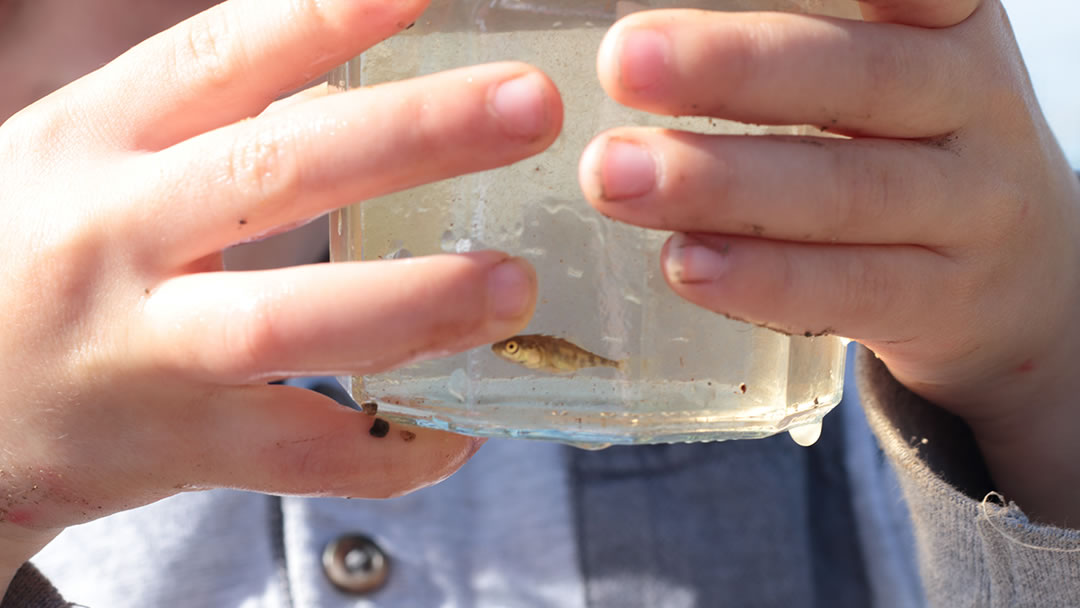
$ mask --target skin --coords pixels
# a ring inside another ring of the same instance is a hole
[[[904,385],[969,422],[998,489],[1038,521],[1080,527],[1080,445],[1073,437],[1080,424],[1080,379],[1074,364],[1080,357],[1080,279],[1080,185],[1040,113],[1002,6],[995,0],[875,0],[861,3],[865,24],[794,15],[727,14],[669,10],[633,14],[613,26],[599,50],[598,75],[607,93],[623,104],[662,114],[698,114],[758,123],[819,125],[849,138],[707,136],[643,128],[620,128],[600,135],[583,154],[579,180],[593,207],[610,217],[641,226],[679,231],[664,247],[661,263],[671,289],[705,308],[795,334],[835,333],[856,339],[874,351]]]
[[[0,126],[0,203],[9,212],[0,283],[0,446],[0,590],[18,566],[66,526],[200,487],[238,487],[274,493],[391,496],[437,481],[465,462],[477,443],[454,435],[418,431],[412,442],[370,436],[370,419],[309,392],[264,384],[271,377],[308,373],[369,373],[519,334],[532,312],[536,279],[529,268],[496,252],[224,274],[221,249],[351,202],[433,180],[516,161],[549,146],[561,125],[561,106],[551,82],[524,64],[488,65],[326,97],[316,89],[270,107],[272,101],[414,20],[424,2],[231,0],[156,36],[86,77],[14,114]],[[830,331],[860,339],[879,354],[903,383],[971,422],[1001,491],[1044,522],[1080,520],[1075,430],[1079,327],[1069,317],[1080,299],[1076,278],[1080,190],[1038,111],[999,4],[972,0],[883,0],[861,3],[869,24],[805,18],[668,11],[632,14],[611,29],[598,56],[599,79],[615,100],[662,114],[694,113],[778,124],[810,122],[854,137],[850,140],[712,138],[633,128],[604,133],[586,150],[581,167],[582,189],[600,212],[631,223],[695,232],[670,241],[660,261],[674,291],[707,308],[795,333]],[[49,38],[29,25],[2,30],[4,90],[31,91],[2,105],[11,114],[57,83],[39,81],[73,58],[94,69],[109,58],[76,50],[54,57],[40,38],[96,48],[88,25],[55,0],[32,5],[61,12],[33,27],[49,28],[66,19],[88,39]],[[203,6],[176,2],[124,35],[132,42]],[[650,31],[669,41],[666,60],[625,43],[632,31]],[[612,142],[644,149],[656,179],[643,181]],[[129,15],[135,0],[100,0],[94,10]],[[122,35],[101,25],[102,38]]]

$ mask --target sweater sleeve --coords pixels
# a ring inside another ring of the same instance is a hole
[[[17,571],[0,603],[0,608],[68,608],[73,605],[65,602],[52,584],[30,563],[26,563]]]
[[[1032,523],[1017,506],[996,492],[969,428],[960,420],[909,391],[897,382],[871,352],[860,346],[857,365],[859,389],[869,423],[895,469],[909,507],[917,543],[920,572],[930,606],[957,607],[1080,607],[1080,531]]]

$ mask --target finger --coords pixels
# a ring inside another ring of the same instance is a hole
[[[384,371],[420,359],[443,356],[511,336],[526,325],[535,304],[536,278],[530,266],[515,258],[491,251],[400,260],[308,266],[260,272],[227,272],[188,274],[167,281],[147,295],[141,331],[133,332],[127,351],[136,353],[138,359],[177,376],[218,383],[238,384],[288,376],[366,374]]]
[[[112,124],[118,139],[138,149],[157,150],[207,130],[258,114],[276,97],[307,82],[406,27],[425,9],[426,0],[387,2],[380,0],[330,0],[297,2],[289,0],[228,0],[142,43],[101,70],[95,77],[100,95],[87,101],[101,106],[111,115],[123,115],[125,119]],[[123,107],[115,107],[116,90],[123,90]]]
[[[960,171],[960,159],[949,150],[902,141],[873,139],[848,140],[835,138],[714,136],[647,128],[619,128],[601,135],[587,147],[579,167],[581,187],[589,201],[604,215],[639,226],[676,231],[742,234],[789,241],[936,245],[945,243],[957,230],[969,231],[982,223],[979,209],[954,202],[973,198],[957,196],[955,181],[947,177]]]
[[[860,0],[863,17],[869,21],[887,22],[934,28],[949,27],[960,23],[969,17],[980,4],[980,0]]]
[[[973,91],[985,90],[972,81],[979,73],[971,69],[970,54],[952,37],[943,36],[932,30],[781,13],[731,13],[683,10],[637,12],[616,23],[603,39],[598,56],[598,74],[606,92],[621,104],[660,114],[710,116],[754,123],[779,124],[810,124],[845,133],[907,138],[931,138],[958,130],[970,115]]]
[[[195,405],[195,413],[176,433],[172,448],[174,477],[186,484],[201,487],[229,487],[279,494],[390,498],[439,482],[462,466],[481,444],[478,439],[390,422],[389,432],[372,431],[376,418],[341,406],[317,392],[286,386],[261,386],[230,389],[212,397],[208,403]],[[193,455],[192,444],[203,448]]]
[[[881,343],[902,342],[915,337],[908,333],[932,303],[950,296],[941,292],[941,285],[957,285],[944,271],[950,266],[942,255],[921,247],[802,244],[733,236],[676,233],[665,245],[662,252],[662,266],[667,282],[677,294],[701,307],[795,335],[835,334],[864,341]]]
[[[190,384],[167,385],[169,381],[146,387],[145,378],[129,382],[130,398],[148,394],[153,416],[144,408],[127,411],[93,409],[75,423],[70,417],[51,417],[50,423],[64,440],[65,449],[51,448],[40,453],[39,465],[24,474],[25,488],[8,505],[23,529],[58,529],[121,510],[148,504],[184,490],[229,487],[281,494],[328,495],[379,498],[394,497],[439,481],[462,466],[483,441],[448,433],[398,425],[373,427],[376,418],[342,406],[320,393],[294,387],[271,385],[220,388],[193,395]],[[109,427],[94,437],[108,437],[108,451],[84,432],[86,424]]]
[[[133,214],[128,221],[159,236],[147,256],[173,266],[244,240],[251,240],[276,227],[300,222],[341,206],[440,179],[508,164],[539,152],[553,142],[561,127],[562,109],[557,90],[545,75],[523,64],[507,63],[460,69],[407,81],[333,95],[288,110],[207,133],[152,156],[132,159],[134,172],[161,176],[147,184],[151,190],[134,195],[136,199],[155,201],[126,211]]]

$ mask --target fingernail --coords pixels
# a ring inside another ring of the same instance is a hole
[[[730,266],[729,244],[725,243],[719,244],[719,248],[708,245],[683,233],[675,233],[670,239],[664,261],[664,271],[667,277],[674,282],[683,284],[704,283],[715,281],[721,278]]]
[[[505,130],[512,136],[532,138],[545,134],[548,126],[548,120],[543,90],[545,83],[543,77],[534,72],[503,82],[496,86],[489,100],[489,107],[494,115],[500,120]]]
[[[650,149],[635,142],[612,138],[606,145],[602,162],[602,176],[603,198],[607,200],[617,200],[638,197],[648,193],[655,187],[656,177],[656,164]]]
[[[516,320],[526,314],[532,306],[534,295],[535,274],[530,264],[519,258],[509,258],[493,268],[489,276],[489,296],[491,304],[491,309],[496,319],[501,320]]]
[[[651,88],[661,83],[669,69],[671,47],[666,35],[653,30],[643,29],[629,31],[622,40],[620,59],[620,81],[624,88],[635,91]]]

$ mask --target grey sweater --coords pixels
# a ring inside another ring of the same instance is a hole
[[[843,453],[851,441],[828,431],[813,451],[795,447],[785,438],[727,444],[611,449],[595,453],[575,451],[571,462],[580,558],[589,607],[665,606],[665,578],[698,591],[697,605],[768,606],[912,606],[927,602],[933,606],[1080,606],[1080,532],[1030,524],[1016,506],[982,500],[994,490],[968,431],[961,422],[903,389],[870,353],[862,351],[857,369],[866,417],[895,471],[907,501],[916,537],[922,588],[874,553],[902,553],[905,547],[859,542],[851,520],[859,514],[888,509],[900,500],[895,496],[876,505],[853,506],[851,484],[862,483],[841,472],[844,457],[867,458],[866,453]],[[46,579],[27,564],[13,581],[1,607],[67,606]],[[761,517],[761,510],[781,510],[782,517]],[[739,562],[740,568],[716,567],[729,562]]]
[[[994,488],[969,431],[962,422],[903,388],[869,351],[861,350],[859,360],[859,385],[869,422],[896,471],[908,503],[917,541],[919,565],[927,597],[932,606],[963,607],[1080,607],[1080,531],[1031,523],[1017,506],[992,493]]]

